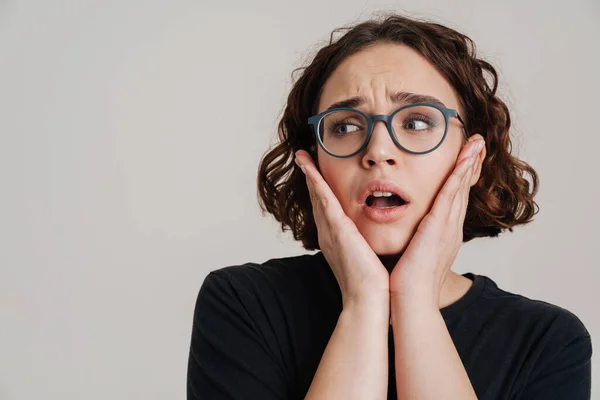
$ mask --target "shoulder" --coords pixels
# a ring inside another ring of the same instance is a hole
[[[497,348],[504,359],[511,358],[515,361],[512,365],[523,379],[516,380],[513,389],[515,396],[520,398],[569,399],[589,399],[591,383],[591,359],[593,351],[591,336],[585,325],[576,313],[558,304],[513,293],[499,288],[494,282],[487,278],[483,299],[491,304],[497,304],[496,313],[502,324],[497,326],[499,334],[492,336],[499,341]]]
[[[305,315],[319,305],[320,295],[325,291],[320,291],[319,287],[326,287],[328,279],[322,279],[325,269],[316,255],[303,255],[294,257],[274,258],[261,263],[249,262],[243,264],[226,266],[209,272],[201,285],[194,307],[194,326],[196,331],[215,338],[225,335],[234,340],[240,337],[256,337],[259,343],[267,342],[269,346],[291,340],[289,329],[298,320],[305,320]]]
[[[305,254],[296,256],[273,258],[263,262],[250,262],[222,267],[209,272],[201,286],[199,299],[205,300],[207,293],[214,297],[219,297],[223,302],[232,301],[255,307],[271,307],[275,304],[281,304],[296,293],[314,292],[317,285],[326,285],[334,278],[332,273],[325,261],[323,256],[321,252],[314,254]]]
[[[250,262],[222,267],[209,272],[208,276],[213,280],[226,281],[231,285],[237,289],[249,291],[262,289],[266,286],[277,286],[293,283],[315,275],[326,274],[327,271],[323,264],[324,258],[320,252],[316,254],[307,254],[269,259],[263,262]]]
[[[506,330],[516,340],[520,340],[528,344],[530,356],[548,361],[566,352],[570,352],[572,356],[591,357],[591,335],[583,322],[576,313],[560,305],[543,300],[528,297],[522,294],[513,293],[498,287],[494,281],[484,275],[485,285],[481,300],[488,303],[494,311],[495,315],[502,320]]]
[[[261,263],[250,262],[222,267],[209,272],[201,285],[195,305],[188,363],[188,394],[201,393],[207,398],[241,398],[249,392],[261,399],[289,398],[296,378],[292,372],[294,356],[294,340],[297,335],[290,317],[297,315],[296,310],[306,308],[296,304],[303,299],[303,295],[290,295],[291,290],[318,268],[317,259],[309,255],[291,257],[274,258]]]
[[[544,324],[546,328],[554,329],[563,333],[568,336],[581,336],[590,335],[580,318],[572,311],[560,305],[543,300],[529,297],[523,294],[514,293],[501,288],[489,277],[483,276],[485,283],[485,288],[482,294],[482,298],[486,301],[497,304],[505,312],[521,320],[528,320],[534,323]]]

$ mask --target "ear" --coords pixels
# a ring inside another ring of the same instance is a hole
[[[478,154],[475,160],[473,168],[473,172],[470,183],[471,187],[475,185],[478,181],[481,175],[482,165],[484,160],[487,153],[487,141],[484,146]],[[484,139],[480,134],[474,134],[480,137],[478,138]]]

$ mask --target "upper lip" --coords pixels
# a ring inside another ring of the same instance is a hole
[[[365,204],[368,197],[370,195],[375,191],[390,192],[397,195],[407,202],[407,203],[411,201],[411,199],[405,191],[392,181],[387,179],[374,179],[367,182],[365,186],[364,185],[362,189],[359,196],[359,204]]]

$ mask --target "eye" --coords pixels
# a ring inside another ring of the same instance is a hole
[[[357,129],[360,129],[356,125],[348,123],[339,123],[341,124],[337,124],[334,129],[334,132],[339,134],[339,133],[343,134],[352,133],[354,130],[350,127],[353,127]],[[340,132],[339,128],[343,128]],[[344,126],[345,127],[347,128],[344,129]]]
[[[344,121],[329,121],[326,126],[326,132],[328,136],[335,136],[342,137],[354,133],[361,132],[362,128],[360,124],[352,123],[354,122],[346,120]]]
[[[405,126],[407,129],[412,130],[423,130],[428,128],[429,126],[428,124],[422,121],[418,120],[413,120],[408,122]]]
[[[402,126],[403,129],[411,131],[421,131],[438,126],[437,120],[426,115],[419,113],[414,113],[405,117],[404,122]]]

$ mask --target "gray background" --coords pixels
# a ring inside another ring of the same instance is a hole
[[[394,10],[432,18],[464,32],[475,40],[482,55],[500,70],[501,93],[513,113],[514,152],[539,171],[542,186],[536,199],[541,209],[534,222],[496,239],[480,239],[464,245],[452,269],[460,273],[469,271],[490,276],[501,288],[563,306],[582,318],[595,342],[600,340],[600,318],[597,311],[599,267],[598,158],[599,135],[600,7],[597,0],[560,2],[534,1],[407,1],[323,0],[230,2],[122,0],[86,1],[8,1],[0,2],[0,399],[183,399],[193,308],[199,288],[208,271],[234,264],[305,253],[270,217],[260,217],[255,195],[255,178],[259,159],[271,141],[291,83],[289,74],[325,42],[333,28],[369,17],[373,11]],[[594,358],[594,388],[600,377],[600,369]]]

